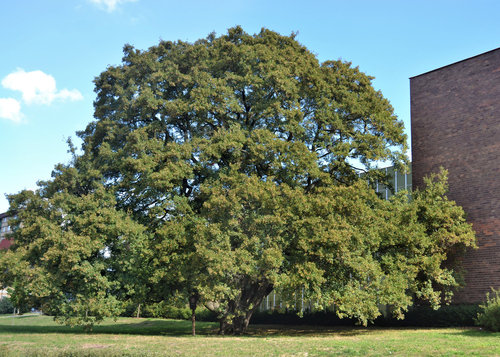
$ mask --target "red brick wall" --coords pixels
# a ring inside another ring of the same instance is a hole
[[[450,198],[463,207],[477,234],[479,249],[468,252],[464,258],[464,267],[466,271],[466,287],[456,295],[455,302],[474,302],[483,301],[490,287],[500,288],[500,48],[410,79],[411,99],[412,159],[413,187],[422,186],[422,178],[442,166],[449,171]]]
[[[0,241],[0,250],[4,249],[8,249],[12,244],[13,243],[12,240],[7,239],[3,239],[1,240]]]

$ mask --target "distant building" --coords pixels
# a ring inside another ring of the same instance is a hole
[[[10,240],[7,236],[12,230],[11,226],[9,224],[9,220],[12,218],[6,213],[0,213],[0,249],[7,249],[12,244],[12,240]]]
[[[477,234],[479,249],[467,252],[464,258],[463,265],[465,272],[465,287],[455,295],[455,303],[473,303],[485,300],[485,296],[491,287],[500,288],[500,48],[493,50],[414,77],[410,79],[411,104],[412,159],[413,181],[414,187],[421,187],[425,176],[438,171],[441,166],[449,171],[449,198],[464,208],[468,219]]]
[[[12,243],[12,241],[6,237],[11,231],[11,226],[10,228],[9,222],[10,216],[6,213],[0,213],[0,249],[7,249]],[[7,290],[6,289],[2,289],[1,282],[0,284],[0,299],[1,299],[8,296]]]
[[[375,185],[375,190],[383,199],[388,199],[396,193],[400,191],[405,190],[412,191],[412,176],[411,169],[406,173],[401,172],[397,170],[392,166],[380,169],[384,171],[389,178],[390,187],[385,185],[377,183]]]

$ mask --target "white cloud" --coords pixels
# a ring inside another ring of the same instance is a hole
[[[20,68],[17,71],[6,76],[1,83],[5,88],[21,92],[23,101],[28,104],[42,104],[49,105],[55,100],[70,100],[74,101],[83,99],[83,97],[79,91],[75,89],[72,90],[64,89],[57,91],[55,78],[39,70],[30,72],[26,72]]]
[[[21,106],[19,102],[15,99],[11,98],[0,98],[0,118],[3,118],[18,122],[21,120]]]
[[[118,5],[128,2],[134,2],[138,0],[90,0],[91,3],[95,4],[101,8],[105,9],[106,11],[111,12],[115,11]]]

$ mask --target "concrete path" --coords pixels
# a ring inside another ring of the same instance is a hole
[[[27,314],[17,315],[12,315],[4,316],[0,316],[0,318],[15,318],[31,316],[40,316],[43,314],[39,313],[25,313]]]

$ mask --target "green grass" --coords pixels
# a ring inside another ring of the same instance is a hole
[[[215,334],[217,326],[212,323],[197,323],[199,336],[189,336],[191,322],[176,320],[119,318],[116,322],[110,319],[95,328],[93,333],[87,334],[80,328],[71,328],[55,324],[49,316],[23,316],[21,317],[7,317],[0,319],[0,356],[181,356],[330,356],[334,355],[373,356],[426,356],[442,355],[446,356],[493,355],[500,355],[500,333],[490,333],[474,328],[461,329],[455,328],[431,329],[333,328],[318,328],[299,326],[269,326],[259,325],[251,326],[248,335],[237,337],[228,336],[222,337]]]

